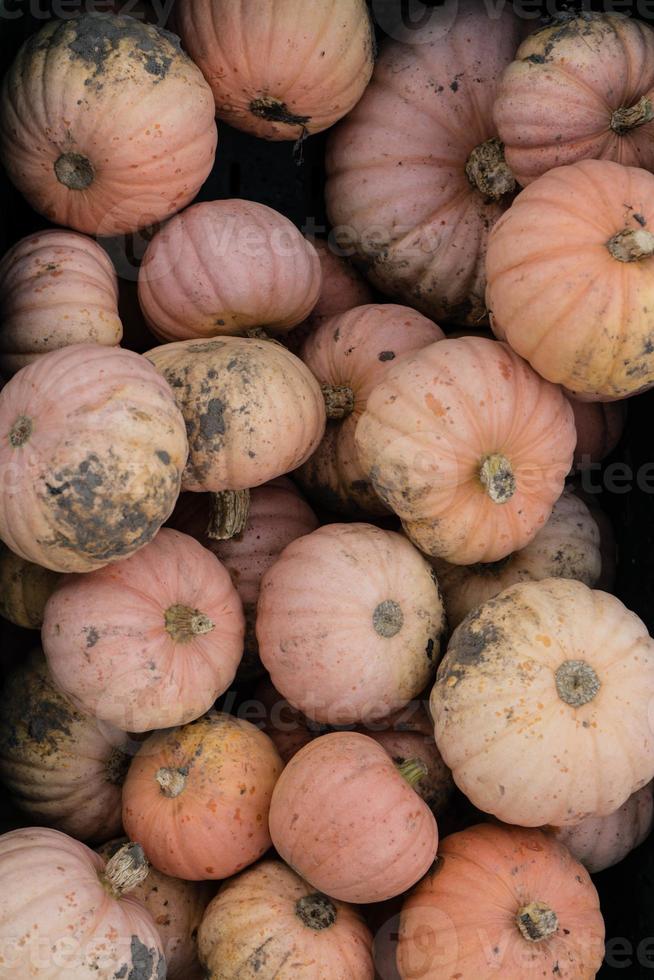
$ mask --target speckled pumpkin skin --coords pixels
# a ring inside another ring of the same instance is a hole
[[[46,603],[60,579],[60,574],[43,568],[16,555],[0,542],[0,615],[16,625],[29,629],[40,629],[43,621],[43,614]]]

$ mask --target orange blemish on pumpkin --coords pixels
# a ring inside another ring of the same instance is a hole
[[[446,410],[440,401],[434,397],[430,392],[425,397],[425,403],[428,407],[436,416],[441,417],[446,416]]]
[[[537,635],[535,639],[546,647],[550,647],[552,642],[550,637],[546,635]]]

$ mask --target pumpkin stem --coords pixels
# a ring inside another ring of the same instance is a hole
[[[159,785],[164,796],[168,798],[175,798],[181,794],[185,788],[188,771],[186,767],[173,769],[165,768],[159,768],[155,775],[155,778]]]
[[[489,497],[494,503],[503,504],[509,501],[516,492],[516,480],[509,460],[501,454],[495,453],[483,458],[479,473],[480,480]]]
[[[610,126],[613,131],[622,135],[654,119],[654,108],[650,100],[645,95],[636,103],[630,107],[621,107],[615,110],[612,114]]]
[[[385,600],[377,605],[373,612],[372,620],[374,628],[377,634],[385,638],[391,638],[396,635],[402,628],[404,621],[403,613],[399,604],[393,600]]]
[[[418,758],[412,758],[404,761],[400,763],[396,763],[396,768],[400,774],[411,787],[415,788],[420,781],[428,774],[428,769],[424,761]]]
[[[516,182],[504,158],[504,145],[498,138],[492,138],[480,144],[471,151],[465,166],[465,171],[469,181],[485,198],[495,201],[500,200],[505,194],[515,192]]]
[[[30,437],[33,431],[33,424],[31,419],[27,416],[21,415],[16,420],[10,430],[9,435],[9,443],[13,448],[17,448],[25,444]]]
[[[72,190],[85,190],[92,184],[95,178],[95,171],[93,166],[87,158],[77,153],[69,153],[59,156],[54,165],[55,174],[60,183]]]
[[[324,398],[327,418],[334,420],[342,419],[351,414],[354,408],[355,400],[353,391],[349,386],[322,384],[321,389]]]
[[[100,878],[104,886],[114,897],[119,898],[124,894],[133,890],[147,878],[149,871],[149,864],[144,851],[140,844],[130,842],[120,847],[107,862]]]
[[[606,244],[611,255],[619,261],[627,263],[651,257],[654,253],[654,234],[642,228],[637,229],[625,229],[612,237]]]
[[[198,636],[211,632],[215,627],[211,619],[200,611],[181,604],[175,604],[165,610],[165,628],[175,642],[186,643]]]
[[[558,929],[559,925],[556,913],[546,904],[539,902],[533,902],[520,908],[516,916],[516,923],[524,939],[530,942],[538,942],[554,934]]]
[[[296,903],[295,912],[306,927],[318,931],[326,929],[333,925],[337,917],[337,910],[331,899],[326,895],[319,893],[314,893],[301,897]]]
[[[556,687],[560,698],[566,703],[575,707],[583,706],[593,700],[601,687],[601,683],[593,667],[584,660],[566,660],[556,669],[555,678]]]
[[[212,512],[206,532],[208,537],[217,540],[228,540],[242,533],[246,526],[249,514],[250,500],[250,490],[240,490],[238,491],[224,491],[212,494],[213,502]]]
[[[108,781],[113,785],[122,786],[130,764],[130,756],[119,748],[115,748],[107,761],[105,769]]]

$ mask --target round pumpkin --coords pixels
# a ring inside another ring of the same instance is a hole
[[[12,552],[0,542],[0,615],[16,625],[30,629],[40,629],[43,621],[43,614],[47,600],[60,580],[60,574],[27,561]]]
[[[622,164],[652,170],[654,162],[654,31],[646,24],[620,13],[597,13],[584,10],[578,17],[572,16],[537,30],[522,42],[512,62],[502,76],[493,111],[499,135],[505,146],[506,161],[519,183],[525,186],[549,170],[587,158],[613,160]]]
[[[438,843],[437,825],[431,810],[412,788],[409,781],[423,774],[422,766],[408,762],[401,772],[383,748],[365,735],[347,732],[335,732],[316,739],[299,751],[285,767],[274,789],[270,810],[270,831],[273,843],[281,857],[316,889],[335,899],[357,903],[379,902],[405,891],[423,875],[434,860]]]
[[[591,980],[599,970],[604,956],[604,926],[597,893],[588,873],[561,844],[539,831],[488,825],[478,825],[447,837],[441,844],[438,858],[432,869],[406,899],[401,911],[397,959],[401,980],[430,980],[435,977],[501,977],[505,980],[539,980],[548,975],[575,980]]]
[[[199,954],[208,980],[229,980],[250,975],[266,980],[316,980],[373,980],[372,936],[355,908],[320,893],[280,861],[266,860],[225,883],[207,909],[198,934]]]
[[[437,745],[458,786],[474,805],[506,822],[523,826],[572,825],[590,815],[607,816],[654,776],[654,737],[651,726],[652,694],[654,687],[654,643],[640,619],[611,594],[592,590],[580,582],[558,578],[515,584],[468,616],[454,632],[430,698]]]
[[[231,876],[259,858],[271,846],[267,820],[273,787],[282,769],[282,763],[270,739],[248,722],[221,713],[211,712],[202,718],[184,727],[156,733],[145,741],[131,764],[123,790],[123,823],[128,836],[142,844],[151,863],[162,873],[189,880],[220,879]]]
[[[131,976],[144,980],[160,980],[165,976],[166,966],[161,942],[152,916],[129,893],[148,875],[148,864],[139,845],[129,844],[107,862],[83,844],[55,830],[28,827],[0,836],[0,943],[2,947],[1,976],[55,980],[95,980],[99,977]]]
[[[297,472],[298,479],[309,496],[330,511],[347,514],[373,516],[387,513],[387,509],[377,496],[359,461],[355,441],[355,430],[372,391],[382,380],[398,358],[442,339],[444,335],[437,326],[417,312],[394,304],[358,306],[348,312],[326,319],[311,333],[299,354],[320,383],[325,397],[328,420],[324,438],[312,456]]]
[[[445,625],[443,606],[435,579],[427,562],[403,536],[365,524],[330,524],[289,544],[262,580],[256,627],[261,659],[278,691],[309,718],[336,726],[381,718],[404,705],[421,692],[433,674]]]
[[[626,419],[627,409],[625,402],[595,402],[581,401],[570,396],[569,400],[572,406],[577,434],[577,442],[574,455],[574,467],[576,471],[582,471],[593,467],[611,453],[617,446],[622,436]]]
[[[168,385],[144,358],[131,352],[94,345],[73,345],[44,355],[13,377],[0,393],[0,537],[10,549],[24,559],[59,572],[86,572],[123,558],[149,542],[173,510],[188,452],[184,421]]]
[[[362,100],[330,139],[327,157],[326,207],[338,242],[361,261],[373,285],[439,321],[476,325],[485,316],[484,289],[484,258],[490,228],[507,207],[516,184],[505,163],[491,113],[501,72],[510,63],[519,42],[522,23],[507,4],[491,17],[477,0],[448,0],[441,9],[430,10],[422,25],[414,24],[404,40],[387,41],[377,61],[373,78]]]
[[[111,346],[119,345],[122,337],[122,326],[118,311],[118,289],[116,272],[106,252],[91,239],[73,232],[54,230],[33,234],[21,240],[0,261],[0,368],[8,377],[47,351],[78,343],[95,343]]]
[[[41,640],[56,685],[84,711],[130,732],[142,732],[182,725],[204,714],[233,681],[243,651],[244,621],[240,600],[228,573],[215,556],[189,536],[164,527],[149,545],[124,561],[82,576],[67,576],[47,602]]]
[[[599,528],[586,504],[571,492],[565,492],[555,504],[549,520],[525,547],[494,563],[457,566],[438,559],[432,561],[444,599],[448,622],[451,628],[455,627],[473,610],[515,583],[560,577],[578,580],[591,587],[596,587],[602,572],[602,560]]]
[[[149,327],[156,336],[168,342],[243,333],[253,328],[264,327],[271,332],[284,334],[307,317],[320,297],[321,267],[314,248],[287,218],[265,205],[243,200],[224,200],[196,204],[174,218],[154,236],[146,251],[139,273],[139,301]]]
[[[5,78],[0,99],[0,158],[9,176],[33,208],[53,222],[95,235],[108,236],[131,232],[169,217],[193,199],[213,166],[217,137],[211,92],[196,65],[180,50],[178,37],[130,17],[93,13],[48,23],[23,45]]]
[[[506,346],[481,338],[470,337],[440,341],[400,361],[371,393],[354,438],[361,463],[377,494],[401,519],[408,536],[424,552],[458,565],[496,561],[525,546],[545,523],[562,491],[572,460],[575,438],[572,409],[561,391],[540,378]]]
[[[527,186],[491,233],[487,261],[487,301],[495,334],[505,340],[545,378],[558,383],[589,400],[623,399],[654,384],[654,346],[651,309],[654,303],[654,233],[653,174],[607,161],[585,160],[570,166],[557,168]]]
[[[328,128],[347,113],[360,98],[371,76],[374,58],[374,40],[372,24],[365,0],[328,0],[309,6],[302,0],[244,0],[236,6],[231,0],[186,0],[175,8],[176,26],[186,49],[202,71],[213,91],[217,116],[237,128],[269,140],[298,140]]]

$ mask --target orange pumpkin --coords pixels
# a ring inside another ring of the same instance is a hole
[[[0,542],[0,616],[21,627],[31,629],[41,629],[45,604],[60,580],[59,574],[29,562],[14,554]]]
[[[622,436],[626,419],[627,409],[625,402],[595,402],[581,401],[569,396],[573,410],[577,437],[577,442],[574,455],[574,466],[576,471],[587,469],[600,462],[616,448]]]

